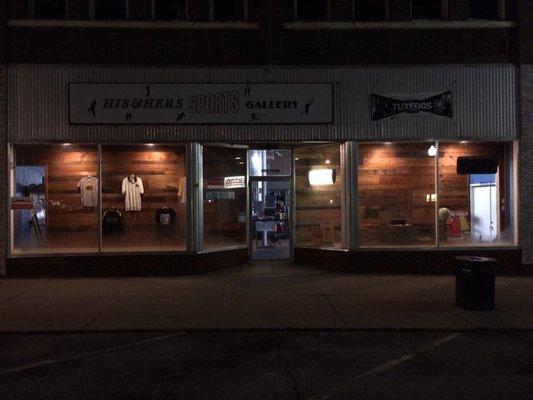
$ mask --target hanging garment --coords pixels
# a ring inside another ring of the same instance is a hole
[[[451,236],[454,237],[461,237],[461,227],[460,223],[459,218],[458,216],[453,216],[451,219]]]
[[[180,198],[181,203],[186,203],[186,177],[182,177],[179,182],[178,189],[178,195]]]
[[[131,175],[123,179],[122,184],[122,194],[125,195],[125,211],[140,211],[142,204],[141,196],[144,192],[143,182],[138,176]]]
[[[80,190],[80,195],[81,203],[83,207],[96,207],[98,203],[98,179],[91,176],[88,176],[81,179],[76,187]]]
[[[102,219],[102,231],[104,235],[109,235],[117,232],[121,230],[123,221],[122,215],[120,211],[114,208],[109,208],[104,211]]]
[[[174,210],[170,208],[161,208],[156,211],[155,216],[155,220],[157,225],[160,226],[170,226],[174,224],[176,219],[176,214]]]

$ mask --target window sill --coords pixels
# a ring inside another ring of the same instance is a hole
[[[471,29],[490,28],[494,29],[507,28],[514,28],[517,26],[515,21],[486,21],[482,20],[464,21],[421,20],[416,20],[412,21],[390,21],[368,22],[293,22],[284,24],[283,28],[289,30],[362,30],[385,29]]]
[[[206,29],[251,30],[259,30],[259,23],[237,21],[229,22],[198,22],[176,21],[118,21],[108,20],[104,21],[82,20],[46,20],[24,19],[13,19],[8,21],[8,27],[34,27],[57,28],[104,28],[143,29],[174,29],[178,30],[193,29]]]

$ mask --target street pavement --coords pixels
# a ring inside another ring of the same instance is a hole
[[[354,330],[438,330],[461,331],[491,329],[513,330],[533,328],[533,277],[498,277],[496,288],[496,310],[488,312],[469,311],[457,308],[454,303],[454,276],[367,275],[321,271],[307,267],[281,264],[258,264],[201,275],[167,277],[118,278],[68,278],[0,279],[0,332],[78,332],[125,331],[287,329]]]
[[[232,400],[271,399],[319,400],[331,399],[457,399],[474,400],[503,399],[530,400],[533,396],[533,331],[469,331],[457,332],[413,331],[263,331],[110,332],[31,334],[0,334],[0,396],[1,400],[124,399],[202,399]]]

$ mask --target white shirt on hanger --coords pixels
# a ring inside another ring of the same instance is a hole
[[[81,203],[83,207],[96,207],[98,203],[98,179],[92,176],[88,176],[80,179],[80,180],[77,186],[80,192]]]
[[[124,178],[122,182],[122,192],[125,196],[125,211],[140,211],[142,203],[141,196],[144,192],[143,182],[139,177],[132,175]]]

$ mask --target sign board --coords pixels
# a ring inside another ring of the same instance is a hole
[[[28,196],[29,197],[11,197],[11,209],[14,210],[32,210],[34,207],[34,202],[32,198]]]
[[[231,177],[225,177],[224,180],[224,188],[226,189],[241,188],[245,188],[246,186],[246,180],[245,176],[235,176]]]
[[[71,124],[294,124],[325,124],[333,122],[333,87],[331,83],[280,83],[194,84],[159,83],[69,83],[69,118]]]
[[[400,96],[390,97],[379,95],[371,95],[371,102],[372,120],[376,121],[387,118],[395,117],[404,114],[421,114],[432,115],[449,118],[453,118],[452,101],[452,93],[449,91],[440,94],[432,95],[421,95],[416,97],[400,98]]]

